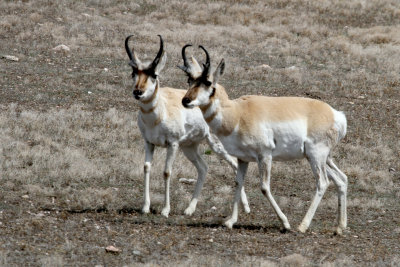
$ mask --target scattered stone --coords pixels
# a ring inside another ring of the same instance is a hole
[[[180,177],[179,182],[188,184],[192,184],[196,183],[196,180],[195,179],[181,178]]]
[[[19,61],[19,58],[15,56],[9,55],[2,55],[1,57],[7,60],[13,61],[17,61],[15,62]]]
[[[87,18],[90,18],[92,16],[86,13],[82,13],[83,16]]]
[[[218,209],[214,206],[212,207],[211,208],[212,211],[216,211]]]
[[[23,195],[22,198],[27,199],[29,199],[29,195],[25,194],[27,195]]]
[[[92,92],[90,91],[88,91],[88,94],[92,94]]]
[[[397,171],[393,168],[389,168],[389,172],[395,172]]]
[[[212,238],[208,240],[210,243],[213,243],[213,239]]]
[[[137,255],[141,255],[141,252],[137,250],[133,250],[132,252],[133,254],[139,256]]]
[[[108,72],[109,69],[108,68],[104,68],[104,71],[107,72]]]
[[[120,253],[121,251],[120,249],[110,245],[111,246],[108,246],[105,248],[106,252],[115,253]]]
[[[295,70],[299,69],[295,66],[291,66],[291,67],[286,68],[289,70]]]
[[[272,67],[266,64],[263,64],[258,66],[256,67],[259,68],[266,70],[272,70]]]
[[[67,46],[63,44],[59,45],[53,48],[54,51],[62,51],[69,52],[70,50],[71,49]]]

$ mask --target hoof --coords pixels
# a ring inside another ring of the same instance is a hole
[[[297,228],[299,232],[304,233],[307,231],[307,227],[305,227],[305,226],[301,224],[301,225]]]
[[[229,220],[224,223],[224,224],[227,228],[232,229],[233,227],[234,222],[231,220]]]
[[[244,209],[245,213],[249,214],[251,211],[249,206],[244,206]]]
[[[143,207],[142,209],[142,213],[145,214],[151,213],[150,212],[150,208],[148,207]]]
[[[161,215],[167,218],[168,218],[169,212],[171,210],[167,209],[164,208],[161,213]]]
[[[189,206],[186,210],[185,208],[184,214],[188,216],[190,216],[194,213],[195,209],[194,209],[190,207]]]
[[[334,235],[337,236],[342,236],[343,234],[343,229],[339,227],[334,231]]]

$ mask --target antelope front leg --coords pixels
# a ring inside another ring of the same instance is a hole
[[[238,160],[238,169],[236,179],[236,187],[233,205],[233,209],[231,217],[225,222],[225,226],[226,226],[231,229],[232,229],[233,225],[237,222],[238,218],[238,206],[242,191],[243,187],[244,179],[248,166],[248,162],[244,162],[240,160]]]
[[[151,168],[151,164],[154,152],[154,145],[146,141],[145,144],[145,154],[144,175],[144,204],[142,210],[143,213],[149,213],[150,209],[150,201],[149,186],[150,172]]]
[[[237,173],[238,164],[237,162],[233,157],[229,155],[218,138],[213,134],[210,133],[206,138],[207,141],[212,150],[218,155],[222,158],[229,163],[229,164],[233,169],[236,175]],[[244,187],[243,186],[241,193],[241,201],[244,209],[246,213],[250,213],[250,209],[245,191]]]
[[[164,207],[161,213],[163,216],[168,217],[170,210],[170,196],[169,198],[170,190],[170,181],[171,171],[172,165],[175,159],[177,151],[179,147],[179,144],[175,142],[168,145],[166,162],[163,177],[164,175],[165,189],[165,196]]]

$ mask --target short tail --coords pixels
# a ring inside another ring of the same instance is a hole
[[[336,130],[337,128],[338,134],[338,142],[344,138],[346,134],[347,130],[347,120],[345,115],[344,112],[333,109],[334,115],[334,126]]]

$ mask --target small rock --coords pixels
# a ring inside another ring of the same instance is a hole
[[[120,253],[121,251],[120,249],[110,245],[111,246],[108,246],[105,248],[106,252],[115,253]]]
[[[216,211],[218,209],[214,206],[212,207],[211,208],[212,211]]]
[[[92,94],[92,92],[90,91],[88,91],[88,94]]]
[[[395,172],[397,171],[393,168],[389,168],[389,172]]]
[[[272,66],[271,68],[270,66],[266,64],[263,64],[256,67],[259,68],[267,70],[272,70]]]
[[[196,183],[196,180],[195,179],[181,178],[180,177],[179,182],[188,184],[192,184]]]
[[[291,67],[286,68],[289,70],[295,70],[299,69],[295,66],[291,66]]]
[[[25,194],[27,195],[23,195],[22,198],[27,199],[29,199],[29,195]]]
[[[17,61],[15,62],[19,61],[19,58],[15,56],[9,55],[2,55],[1,57],[8,60],[13,61]]]
[[[59,45],[53,48],[54,51],[62,51],[69,52],[70,50],[71,49],[67,46],[63,44]]]
[[[83,16],[87,18],[90,18],[92,16],[86,13],[82,13]]]
[[[134,250],[131,252],[135,255],[141,255],[141,252],[137,250]]]
[[[213,243],[213,239],[212,238],[208,240],[209,242]]]
[[[104,68],[104,71],[107,72],[108,72],[108,68]]]

